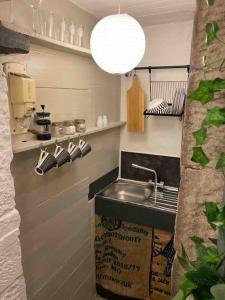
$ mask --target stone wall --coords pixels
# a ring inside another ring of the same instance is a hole
[[[9,113],[7,93],[7,86],[3,71],[2,70],[2,66],[0,63],[0,300],[25,300],[26,298],[25,284],[23,276],[23,272],[21,262],[21,253],[19,238],[19,231],[20,218],[15,206],[14,196],[15,198],[14,184],[10,168],[11,161],[13,157],[11,144],[11,140],[9,124]]]
[[[192,148],[195,144],[192,133],[200,128],[202,121],[206,114],[207,109],[217,106],[221,107],[225,107],[225,95],[223,94],[220,99],[203,106],[197,101],[191,102],[187,101],[183,132],[181,167],[181,183],[179,197],[179,206],[177,218],[175,244],[178,254],[181,248],[181,243],[185,246],[190,257],[194,258],[195,253],[193,245],[189,238],[190,236],[197,235],[207,238],[215,233],[210,228],[203,213],[204,201],[210,201],[221,202],[223,197],[224,183],[224,179],[223,175],[215,170],[215,160],[212,160],[204,169],[191,161],[192,152]],[[209,61],[215,61],[216,59],[224,57],[224,47],[217,42],[207,47],[205,44],[206,35],[205,30],[205,25],[211,21],[217,21],[221,29],[219,34],[224,40],[225,32],[225,19],[224,21],[225,9],[224,0],[215,0],[214,6],[208,7],[205,0],[197,0],[197,10],[195,20],[192,45],[192,55],[191,59],[192,65],[192,71],[189,82],[189,92],[197,87],[199,80],[204,79],[204,74],[202,70],[202,59],[205,54]],[[208,142],[204,148],[207,155],[211,158],[216,158],[224,149],[224,144],[216,142],[213,140]],[[183,272],[177,260],[174,265],[173,277],[174,291],[177,290],[182,273]],[[207,74],[205,79],[213,79],[217,77],[225,78],[225,67],[221,70],[215,65]],[[225,138],[225,126],[210,129],[210,135],[216,137]]]

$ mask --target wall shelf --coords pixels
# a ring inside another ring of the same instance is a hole
[[[43,36],[37,33],[31,33],[21,28],[19,28],[15,25],[4,21],[1,21],[2,25],[12,30],[25,34],[29,37],[31,43],[43,46],[48,48],[78,55],[88,57],[92,57],[90,49],[73,45],[50,38],[45,36]]]
[[[52,138],[51,140],[45,141],[40,141],[35,139],[35,135],[31,133],[26,134],[13,135],[12,138],[12,146],[13,152],[14,154],[23,152],[35,149],[39,149],[41,143],[43,147],[49,146],[55,143],[56,142],[56,138]],[[85,133],[81,134],[81,136],[86,136],[97,133],[106,131],[111,129],[123,127],[126,123],[127,122],[123,122],[119,121],[117,122],[113,122],[102,128],[94,127],[89,127]],[[57,138],[57,142],[62,142],[68,140],[69,136],[72,140],[72,138],[78,138],[80,134],[76,133],[75,135],[67,136],[69,135],[62,136],[64,137]]]
[[[74,45],[71,45],[71,44],[59,41],[46,37],[43,36],[39,34],[29,34],[30,41],[31,43],[40,45],[51,49],[58,50],[82,56],[91,57],[91,53],[90,49],[85,48]]]

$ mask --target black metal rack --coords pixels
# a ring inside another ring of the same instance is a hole
[[[160,116],[169,117],[177,117],[181,119],[182,119],[184,112],[184,110],[181,114],[165,113],[158,113],[160,114],[154,113],[149,113],[147,110],[147,108],[144,112],[145,117],[147,118],[151,116],[157,116],[162,117]]]
[[[150,74],[152,70],[158,70],[175,69],[187,69],[188,75],[190,72],[191,66],[189,65],[173,65],[171,66],[151,66],[137,67],[133,69],[133,71],[146,70],[148,70]],[[129,72],[124,75],[129,76],[129,73],[131,72]]]
[[[189,76],[191,68],[191,66],[189,65],[174,65],[170,66],[151,66],[141,67],[137,67],[132,71],[148,70],[148,71],[150,75],[150,94],[151,96],[152,88],[152,83],[155,83],[151,81],[151,76],[152,70],[158,70],[177,69],[186,69],[187,71],[187,75]],[[171,110],[171,113],[149,113],[147,109],[144,112],[145,117],[147,118],[151,116],[156,116],[173,117],[177,117],[181,119],[184,113],[184,105],[183,108],[182,113],[173,113]],[[173,104],[171,103],[167,103],[171,106]],[[125,75],[129,77],[129,73]],[[164,82],[162,81],[162,83],[166,83]],[[178,80],[177,83],[179,83]]]

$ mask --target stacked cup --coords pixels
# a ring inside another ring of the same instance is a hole
[[[47,149],[42,149],[41,147],[41,151],[38,162],[35,168],[35,171],[37,175],[43,175],[51,169],[54,168],[59,168],[65,164],[67,163],[71,163],[77,159],[78,158],[85,157],[92,149],[90,144],[86,142],[83,138],[80,138],[79,141],[78,145],[70,141],[67,150],[65,149],[60,145],[56,144],[54,155],[48,152]]]

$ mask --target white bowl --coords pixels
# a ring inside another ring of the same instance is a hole
[[[169,108],[169,107],[166,101],[162,99],[153,99],[149,104],[147,110],[150,113],[154,113],[158,114],[167,112]]]

